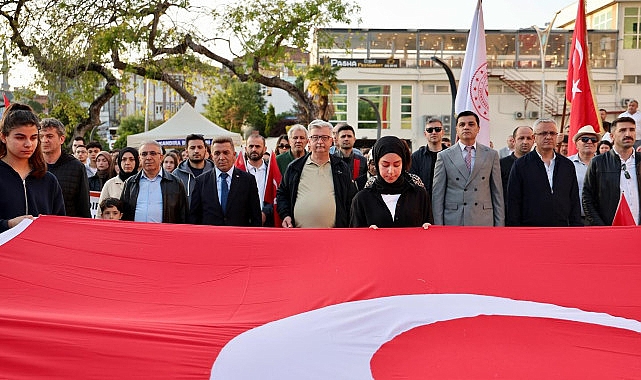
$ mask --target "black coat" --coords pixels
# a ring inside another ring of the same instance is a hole
[[[61,189],[55,176],[47,171],[42,178],[35,178],[31,174],[26,177],[24,183],[20,176],[11,166],[0,160],[0,233],[8,229],[8,220],[24,215],[40,216],[40,214],[47,215],[65,215],[64,202]]]
[[[419,227],[426,223],[433,223],[431,204],[431,200],[426,191],[425,188],[413,183],[408,183],[407,187],[401,194],[396,205],[395,216],[393,220],[390,212],[382,198],[380,191],[374,186],[368,187],[357,193],[352,202],[351,209],[350,227],[367,227],[374,225],[382,228],[391,227]]]
[[[182,181],[171,174],[161,169],[162,176],[161,183],[161,187],[163,206],[163,212],[162,223],[187,223],[188,208],[186,192]],[[123,203],[123,215],[122,220],[134,221],[135,213],[137,203],[138,193],[140,189],[139,182],[143,172],[142,170],[135,175],[130,177],[125,181],[123,191],[120,198]]]
[[[339,158],[330,155],[330,160],[334,189],[336,208],[335,227],[349,227],[349,214],[352,200],[356,192],[356,187],[352,179],[348,166]],[[277,194],[277,210],[281,219],[285,219],[288,216],[292,218],[292,224],[295,225],[295,216],[293,213],[298,191],[298,187],[304,164],[311,153],[307,153],[306,155],[297,159],[290,163],[278,189]]]
[[[197,177],[191,197],[189,223],[224,226],[262,226],[262,217],[259,196],[255,176],[234,167],[225,213],[220,205],[217,189],[217,171],[214,169]]]
[[[432,185],[434,173],[434,169],[438,152],[433,152],[429,150],[427,146],[423,146],[413,153],[411,157],[411,165],[409,169],[409,173],[419,176],[423,182],[429,196],[431,197],[432,191]],[[441,150],[447,149],[446,145],[441,145],[442,149]]]
[[[507,189],[510,172],[513,165],[517,158],[512,152],[511,154],[499,160],[500,165],[502,182],[503,188],[504,201],[507,206]]]
[[[91,218],[89,190],[85,165],[74,157],[62,151],[62,154],[54,164],[47,164],[48,171],[55,175],[60,185],[65,204],[66,215],[69,216]]]
[[[596,156],[590,161],[586,175],[583,188],[583,208],[588,225],[611,226],[620,200],[620,179],[622,162],[619,156],[612,149],[608,152]],[[641,153],[635,153],[635,161],[637,180],[637,188],[641,189]],[[640,202],[641,200],[641,190],[639,191]]]
[[[510,173],[508,185],[507,203],[506,226],[583,226],[577,181],[574,164],[567,158],[557,154],[553,175],[553,191],[551,191],[544,164],[536,151],[533,151],[515,161]]]

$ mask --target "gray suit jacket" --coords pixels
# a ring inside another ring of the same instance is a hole
[[[437,225],[479,226],[504,226],[504,205],[499,158],[498,152],[477,142],[475,162],[471,174],[467,168],[459,144],[455,144],[438,154],[434,172],[432,195],[432,203],[434,222]]]

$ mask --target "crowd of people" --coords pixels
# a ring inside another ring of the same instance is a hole
[[[232,139],[216,137],[209,145],[202,135],[187,134],[184,150],[165,151],[157,141],[145,141],[138,147],[107,152],[96,142],[77,137],[71,143],[71,154],[64,152],[65,128],[60,121],[50,118],[40,120],[28,106],[15,103],[6,109],[0,121],[0,232],[12,228],[24,219],[44,214],[90,217],[89,191],[100,191],[98,218],[141,222],[204,224],[208,225],[301,228],[362,227],[427,227],[432,224],[463,226],[562,226],[611,225],[623,193],[636,224],[639,220],[640,155],[635,152],[641,141],[637,130],[641,121],[637,101],[631,101],[627,111],[609,124],[602,113],[604,134],[598,132],[598,126],[585,126],[572,136],[562,133],[553,119],[539,119],[531,126],[518,126],[508,138],[506,147],[497,151],[476,141],[480,128],[478,115],[470,111],[459,112],[456,119],[456,142],[449,144],[441,120],[427,119],[424,130],[426,144],[412,154],[407,142],[391,135],[380,138],[371,149],[357,150],[355,128],[345,123],[333,124],[316,119],[307,126],[296,124],[278,139],[274,153],[268,152],[265,138],[257,133],[248,137],[244,148],[237,152]],[[579,152],[567,158],[567,143],[571,138]]]

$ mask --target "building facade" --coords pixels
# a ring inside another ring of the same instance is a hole
[[[375,110],[364,98],[376,104],[382,120],[383,135],[392,134],[411,141],[413,150],[424,144],[423,129],[426,118],[441,117],[448,133],[452,125],[452,106],[453,96],[446,72],[441,63],[447,64],[458,81],[464,57],[468,30],[432,30],[319,29],[317,33],[317,42],[312,52],[312,62],[340,66],[339,78],[345,82],[340,85],[338,94],[333,96],[335,112],[332,122],[345,121],[358,128],[356,137],[375,139],[377,123]],[[556,25],[562,29],[553,29],[548,37],[545,58],[541,59],[539,39],[534,28],[511,30],[486,30],[486,39],[489,80],[491,138],[497,149],[505,145],[506,138],[516,126],[529,125],[538,117],[553,117],[560,125],[568,123],[569,107],[564,110],[568,58],[577,8],[575,4],[561,10]],[[641,7],[641,1],[601,1],[589,1],[587,13],[589,59],[593,84],[592,88],[598,107],[607,109],[610,121],[624,110],[629,100],[641,96]]]

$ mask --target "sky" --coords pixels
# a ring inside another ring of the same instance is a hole
[[[466,30],[470,28],[477,1],[473,0],[355,0],[361,7],[361,24],[354,23],[347,25],[333,25],[333,27],[343,27],[389,29],[461,29]],[[528,28],[534,25],[541,27],[551,21],[557,11],[576,2],[572,0],[485,0],[482,5],[485,25],[485,29],[511,29]],[[25,63],[14,63],[10,75],[9,83],[13,88],[27,86],[32,82],[34,73],[33,69],[29,69]]]

